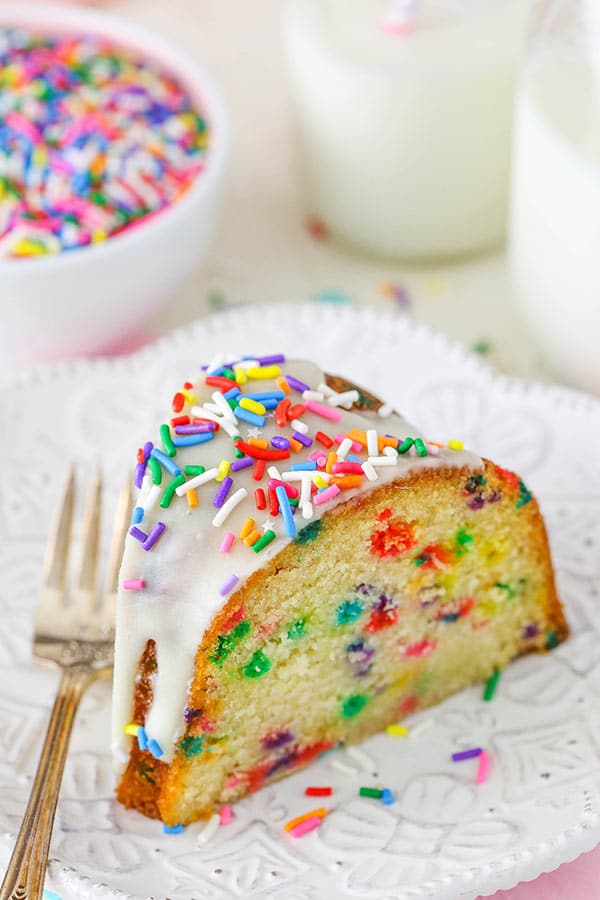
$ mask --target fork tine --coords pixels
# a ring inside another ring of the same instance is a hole
[[[103,622],[110,627],[114,627],[116,597],[118,590],[118,579],[122,556],[124,543],[130,521],[132,496],[131,477],[128,476],[118,496],[114,519],[104,587],[104,593],[100,612]]]
[[[65,590],[67,577],[67,567],[75,493],[75,476],[74,467],[70,465],[62,498],[52,530],[48,541],[43,568],[42,585],[42,594],[57,596],[62,596]]]
[[[101,511],[101,491],[102,487],[100,471],[95,471],[87,496],[83,520],[80,558],[74,585],[73,597],[77,604],[86,603],[90,612],[94,608],[97,589],[96,582],[98,559],[100,525]]]

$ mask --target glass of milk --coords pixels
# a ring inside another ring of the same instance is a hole
[[[533,0],[321,0],[287,0],[285,11],[286,40],[307,211],[322,222],[333,235],[349,245],[389,259],[445,258],[482,251],[500,243],[505,235],[515,76]]]
[[[553,370],[566,381],[600,393],[600,0],[552,0],[542,6],[521,75],[518,94],[513,177],[510,251],[511,267],[517,299]]]

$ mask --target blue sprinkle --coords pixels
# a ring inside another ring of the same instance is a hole
[[[292,471],[313,471],[317,469],[317,462],[313,460],[300,463],[294,463],[290,466]]]
[[[249,393],[244,396],[255,401],[264,403],[265,400],[272,400],[279,401],[284,399],[285,395],[283,391],[275,391],[263,392]]]
[[[388,788],[383,788],[381,798],[385,805],[390,805],[394,803],[394,797],[391,790]]]
[[[196,434],[191,434],[175,437],[172,438],[173,445],[176,447],[195,446],[209,441],[214,438],[214,432],[212,431]]]
[[[266,398],[260,401],[266,410],[271,410],[277,407],[279,400]]]
[[[276,495],[279,502],[280,509],[284,522],[285,534],[290,537],[295,537],[297,533],[296,526],[293,517],[293,515],[285,489],[282,485],[276,486]]]
[[[348,454],[346,458],[347,461],[350,462],[362,463],[363,461],[357,455],[353,454]]]
[[[173,475],[177,476],[181,474],[181,469],[176,463],[159,449],[155,447],[151,452],[151,455],[168,471]]]
[[[133,511],[131,521],[132,526],[139,524],[142,520],[144,516],[144,510],[142,507],[136,506]]]
[[[137,736],[138,746],[141,751],[146,751],[149,747],[148,739],[146,731],[144,727],[140,726],[138,729]]]
[[[224,393],[223,396],[226,400],[236,399],[242,395],[238,387],[233,387]]]
[[[257,427],[264,427],[266,420],[265,416],[255,414],[237,405],[234,410],[234,414],[237,418]]]
[[[163,832],[166,834],[178,834],[182,832],[184,828],[183,824],[178,824],[174,826],[169,826],[163,823]]]
[[[46,888],[45,888],[43,892],[43,900],[62,900],[59,894]]]
[[[163,756],[164,752],[162,748],[158,742],[154,739],[149,739],[147,748],[152,755],[157,759]]]

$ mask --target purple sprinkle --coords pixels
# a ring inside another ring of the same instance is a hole
[[[293,740],[293,736],[289,729],[283,729],[283,730],[272,732],[266,735],[261,741],[263,748],[269,750],[276,749]]]
[[[198,434],[216,431],[216,423],[209,423],[203,424],[199,424],[179,425],[175,426],[175,434]]]
[[[271,440],[271,445],[277,449],[285,450],[290,447],[290,443],[289,439],[281,436],[274,436]]]
[[[257,362],[262,366],[266,366],[274,364],[285,363],[286,359],[285,354],[275,354],[261,357],[256,357]]]
[[[142,546],[144,550],[149,551],[158,540],[166,529],[166,525],[162,522],[158,521],[153,527]]]
[[[254,464],[255,460],[247,456],[234,460],[231,464],[231,471],[236,472],[251,466]]]
[[[146,462],[141,463],[137,462],[135,469],[134,483],[136,488],[141,489],[144,475],[146,470]]]
[[[143,451],[144,461],[148,461],[147,460],[150,456],[151,452],[154,446],[153,444],[154,443],[149,441],[144,444]]]
[[[135,526],[130,528],[129,533],[130,535],[144,544],[144,542],[148,539],[148,535],[140,529]]]
[[[186,707],[184,711],[184,718],[187,724],[189,724],[195,720],[203,715],[203,708],[192,708]]]
[[[532,623],[525,626],[522,633],[523,638],[527,640],[535,638],[539,633],[539,627],[536,623]]]
[[[302,394],[305,391],[310,390],[310,386],[297,379],[293,376],[286,374],[285,377],[288,384],[290,388]]]
[[[310,447],[313,442],[312,438],[311,438],[306,435],[299,432],[293,432],[293,438],[299,442],[305,447]]]
[[[476,747],[478,748],[474,748],[452,754],[452,761],[457,762],[478,757],[483,753],[482,748]]]
[[[213,500],[213,506],[217,508],[222,507],[229,491],[233,484],[233,479],[227,475],[221,483]]]
[[[239,579],[235,574],[232,574],[223,585],[219,588],[219,592],[221,596],[226,596],[235,586],[238,583]]]

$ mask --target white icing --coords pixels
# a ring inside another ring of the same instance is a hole
[[[234,574],[239,578],[236,589],[257,569],[282,550],[291,539],[285,536],[281,515],[272,522],[267,511],[256,511],[253,491],[260,486],[267,492],[267,473],[260,484],[252,479],[252,466],[230,475],[235,480],[227,498],[244,488],[249,495],[234,507],[220,527],[214,527],[218,511],[212,503],[219,484],[215,479],[189,478],[197,486],[198,508],[189,508],[184,491],[178,490],[167,510],[157,504],[158,493],[147,474],[135,504],[145,508],[145,515],[138,527],[147,534],[157,520],[166,523],[166,530],[151,551],[145,551],[139,541],[128,534],[119,581],[142,578],[146,587],[138,591],[120,589],[117,607],[112,728],[112,739],[116,766],[120,769],[132,738],[123,732],[131,717],[136,675],[141,654],[149,638],[156,642],[157,671],[153,679],[153,699],[145,725],[149,739],[155,739],[164,751],[163,761],[171,761],[175,744],[184,730],[184,714],[196,650],[209,624],[232,595],[222,596],[219,590]],[[339,504],[362,492],[391,481],[404,478],[416,469],[467,466],[480,470],[482,460],[467,451],[440,450],[439,455],[426,457],[375,455],[363,463],[366,476],[360,488],[340,492],[334,499],[319,506],[310,500],[310,478],[288,474],[291,464],[306,460],[320,445],[316,443],[285,460],[277,461],[276,468],[284,479],[298,485],[301,491],[300,508],[294,519],[298,530]],[[332,436],[355,429],[366,431],[376,427],[379,434],[389,433],[400,438],[422,436],[419,431],[395,413],[380,418],[366,417],[336,405],[343,418],[335,424],[309,411],[301,418],[311,436],[320,430]],[[183,470],[185,465],[203,465],[207,470],[216,469],[221,459],[235,460],[231,437],[222,427],[210,442],[178,449],[174,462]],[[323,386],[324,375],[316,366],[304,361],[289,361],[281,366],[283,373],[289,373],[327,396],[324,405],[336,402],[332,390]],[[278,535],[260,554],[245,546],[237,537],[247,517],[255,519],[257,528],[263,531],[266,522]],[[214,387],[205,386],[203,373],[194,387],[195,407],[207,403],[223,412],[222,402],[216,400]],[[275,380],[250,380],[240,388],[243,394],[277,390]],[[291,428],[281,429],[275,424],[273,411],[268,411],[266,424],[259,436],[264,438],[291,433]],[[227,425],[246,439],[247,433],[256,435],[256,429],[228,414]],[[219,546],[228,530],[237,535],[231,553],[219,553]],[[173,476],[164,471],[160,495]],[[292,404],[303,402],[300,392],[290,394]],[[347,441],[340,455],[352,454]],[[205,418],[218,419],[218,412]],[[191,412],[188,404],[182,414]],[[154,446],[162,448],[157,438]]]

